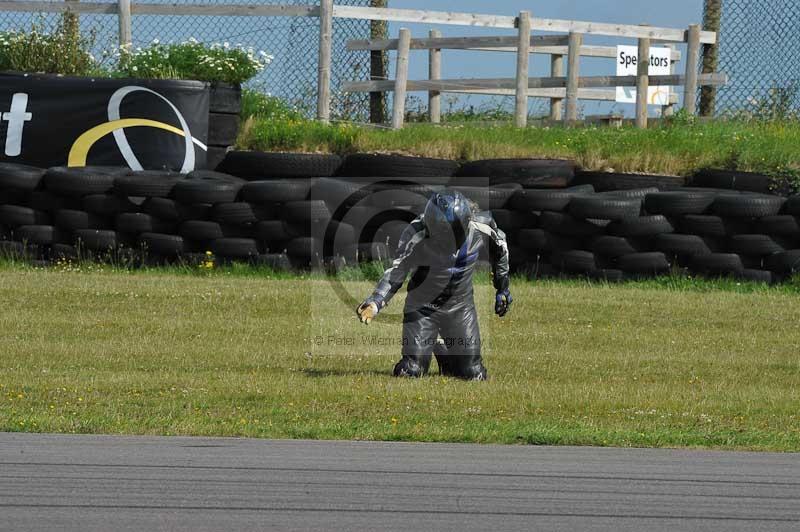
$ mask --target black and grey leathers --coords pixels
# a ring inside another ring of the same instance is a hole
[[[473,275],[481,248],[487,246],[493,269],[493,284],[498,293],[507,293],[509,285],[509,256],[505,235],[497,226],[489,212],[470,213],[460,244],[459,235],[450,233],[441,235],[433,235],[423,215],[413,220],[400,239],[397,258],[385,272],[372,294],[364,303],[374,302],[379,310],[386,306],[410,273],[408,293],[404,309],[402,359],[394,369],[397,376],[421,376],[427,372],[431,361],[431,355],[435,354],[442,373],[468,379],[485,379],[487,375],[481,356],[481,343],[479,326],[473,298]]]

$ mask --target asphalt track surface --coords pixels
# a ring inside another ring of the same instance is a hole
[[[800,454],[780,454],[628,449],[354,442],[290,441],[210,438],[49,435],[0,433],[0,530],[95,531],[159,530],[216,531],[265,530],[573,530],[720,530],[725,531],[800,530]]]

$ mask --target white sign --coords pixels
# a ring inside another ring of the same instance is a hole
[[[617,45],[617,61],[616,76],[637,76],[638,60],[638,46]],[[650,48],[649,75],[671,75],[671,52],[669,48]],[[668,105],[671,87],[667,86],[650,86],[647,101],[648,105]],[[623,103],[636,103],[636,87],[616,87],[616,102]]]

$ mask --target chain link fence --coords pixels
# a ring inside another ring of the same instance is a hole
[[[721,7],[721,21],[717,70],[729,75],[729,83],[716,91],[715,110],[716,114],[727,114],[740,112],[755,113],[761,116],[778,118],[794,115],[800,108],[797,89],[800,78],[800,2],[793,0],[723,0]],[[706,11],[705,23],[709,22],[708,18],[715,15]]]
[[[310,115],[315,113],[319,35],[319,18],[313,17],[193,16],[133,15],[132,20],[132,37],[134,46],[145,46],[156,40],[163,43],[180,42],[193,38],[206,43],[223,43],[238,44],[267,52],[274,57],[272,63],[258,76],[246,83],[247,87],[276,95]],[[370,38],[370,21],[335,18],[334,21],[331,80],[333,118],[367,122],[369,114],[369,95],[361,93],[344,93],[340,90],[341,82],[349,80],[368,80],[370,73],[370,53],[363,51],[346,51],[346,40]],[[95,35],[95,56],[100,57],[114,50],[118,44],[118,24],[116,15],[94,14],[80,14],[80,24],[82,32]],[[60,14],[5,12],[0,14],[0,32],[12,29],[29,30],[33,23],[52,28],[59,20]],[[308,5],[310,0],[135,0],[135,3],[210,4]],[[338,5],[369,6],[371,0],[336,0]],[[113,0],[92,0],[96,2],[117,3]]]

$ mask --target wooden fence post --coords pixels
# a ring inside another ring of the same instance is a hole
[[[578,118],[578,95],[579,73],[579,65],[580,53],[583,40],[583,35],[575,32],[570,32],[568,46],[568,66],[566,92],[566,122],[575,122]]]
[[[515,106],[515,124],[518,128],[527,126],[528,104],[528,81],[530,54],[531,27],[530,12],[526,11],[521,11],[517,20],[518,20],[518,39],[517,52]]]
[[[557,54],[551,55],[551,66],[550,77],[564,77],[563,60],[563,55]],[[550,120],[555,121],[560,121],[562,118],[563,98],[551,98],[550,103]]]
[[[429,101],[428,105],[429,119],[431,123],[438,124],[441,122],[441,96],[439,91],[429,91],[428,95]],[[429,80],[441,80],[441,49],[431,49],[429,52]],[[430,38],[437,38],[441,37],[441,32],[437,30],[430,30]]]
[[[408,65],[411,35],[409,29],[405,28],[400,28],[397,55],[395,86],[393,104],[392,129],[401,129],[404,124],[404,120],[406,92],[408,77]]]
[[[118,0],[118,11],[119,33],[119,43],[120,47],[130,48],[132,41],[132,36],[131,5],[130,0]]]
[[[330,91],[331,69],[332,39],[333,9],[333,0],[320,0],[320,24],[319,37],[317,115],[317,119],[327,124],[330,120],[330,108],[331,100]]]
[[[718,65],[718,61],[722,8],[722,0],[705,0],[704,6],[703,29],[707,31],[712,31],[717,33],[717,41],[713,44],[704,44],[702,52],[702,73],[706,74],[716,72]],[[710,116],[714,114],[716,100],[717,88],[712,86],[703,86],[701,89],[699,112],[700,116]]]
[[[636,88],[637,92],[636,97],[636,126],[643,129],[647,129],[648,117],[649,77],[650,55],[650,38],[639,38],[638,43],[637,83]]]
[[[383,81],[388,79],[388,52],[381,50],[370,50],[370,80],[376,80]],[[386,94],[382,92],[369,92],[370,105],[369,112],[369,119],[371,123],[381,124],[385,122],[386,118]],[[381,20],[370,20],[370,39],[388,39],[388,22]],[[370,7],[374,7],[383,8],[387,7],[388,0],[370,0]]]
[[[686,57],[684,95],[684,108],[688,114],[694,115],[696,111],[696,102],[698,83],[698,68],[700,44],[700,26],[696,24],[688,26],[688,43]]]

